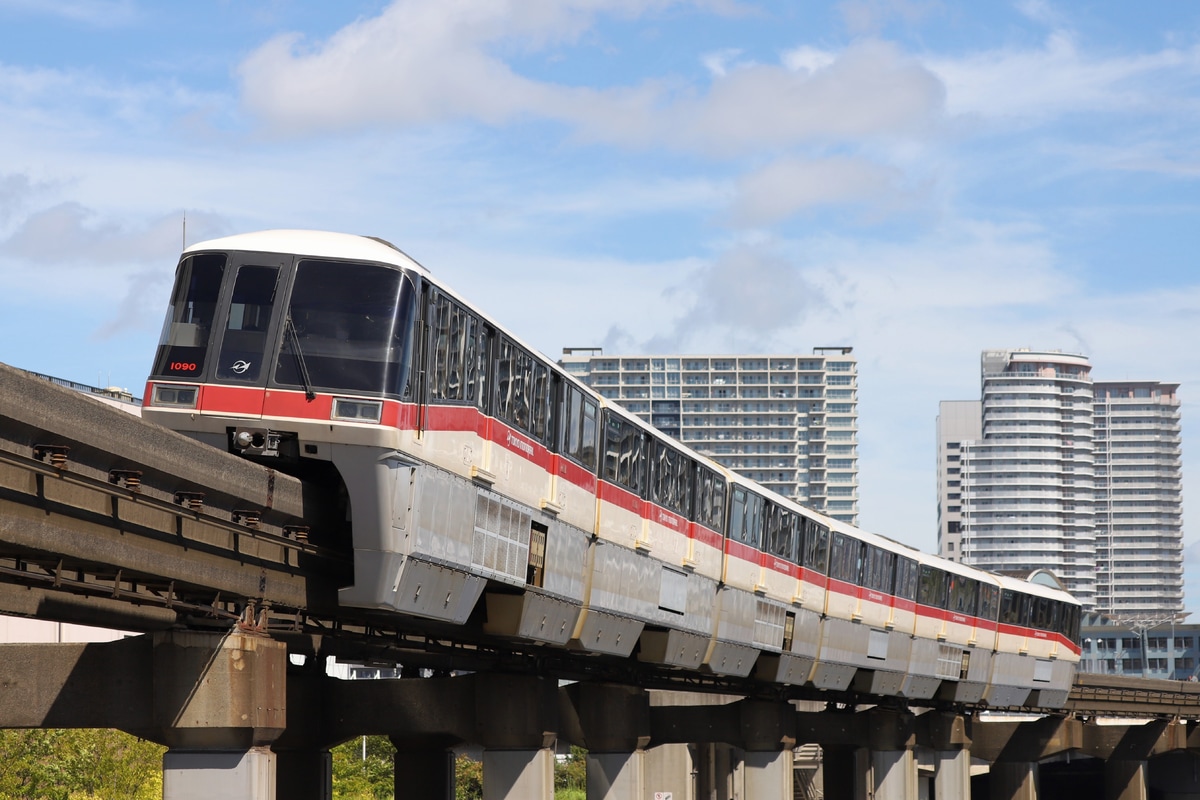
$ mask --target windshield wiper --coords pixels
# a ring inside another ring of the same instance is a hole
[[[315,399],[315,393],[312,388],[311,381],[300,343],[299,337],[290,314],[288,314],[285,321],[285,332],[292,347],[299,373],[306,400],[310,402]]]

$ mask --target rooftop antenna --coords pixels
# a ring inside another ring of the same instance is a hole
[[[183,214],[182,231],[182,249],[186,249],[186,210]]]

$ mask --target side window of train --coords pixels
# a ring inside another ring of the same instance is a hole
[[[687,514],[691,503],[691,481],[690,477],[692,462],[681,453],[663,442],[656,440],[652,443],[654,453],[651,461],[650,500],[680,514]]]
[[[760,548],[764,499],[740,487],[734,487],[732,496],[729,526],[729,538],[755,548]]]
[[[1032,627],[1046,631],[1057,631],[1058,623],[1059,603],[1049,598],[1043,597],[1035,597],[1033,605]]]
[[[863,574],[863,583],[865,587],[890,594],[893,592],[893,582],[896,554],[892,552],[873,545],[866,545],[866,553]]]
[[[464,363],[464,399],[486,413],[489,409],[487,400],[489,396],[487,391],[490,359],[489,344],[492,338],[491,329],[472,315],[468,320],[468,325]]]
[[[1001,621],[1021,627],[1034,627],[1034,619],[1036,602],[1037,598],[1018,591],[1004,590],[1002,594],[1001,607]]]
[[[552,430],[551,423],[552,392],[551,375],[549,368],[544,363],[532,360],[532,380],[530,424],[529,432],[535,438],[544,443],[548,442]]]
[[[920,566],[918,585],[918,595],[917,599],[920,604],[946,610],[947,574],[943,571],[931,565],[924,564]]]
[[[712,528],[723,535],[727,534],[728,524],[726,515],[729,493],[729,486],[724,476],[715,472],[712,482],[711,512],[712,522]]]
[[[497,417],[512,426],[541,440],[545,438],[548,417],[549,385],[547,368],[506,337],[500,336],[495,363],[495,397],[494,410]]]
[[[1066,620],[1064,627],[1064,633],[1072,642],[1079,643],[1081,638],[1080,623],[1081,610],[1079,606],[1071,605]]]
[[[1002,589],[1001,596],[999,614],[999,622],[1009,625],[1019,625],[1021,621],[1020,616],[1020,595],[1009,589]]]
[[[605,424],[604,467],[603,478],[626,488],[640,497],[645,497],[647,467],[648,457],[646,450],[646,435],[640,428],[612,413],[607,413]]]
[[[895,595],[908,600],[916,600],[918,583],[918,566],[915,560],[899,555],[896,560]]]
[[[834,579],[856,584],[860,584],[862,569],[863,557],[862,553],[863,543],[846,534],[834,531],[832,535],[830,549],[829,576]]]
[[[999,587],[994,585],[980,582],[979,587],[978,616],[985,619],[996,621],[998,617],[1000,601],[1000,591]]]
[[[973,617],[976,613],[979,589],[977,580],[954,574],[949,572],[947,576],[948,584],[948,610],[957,613]]]
[[[430,313],[430,399],[436,401],[477,403],[479,367],[479,321],[475,316],[445,295],[435,292]]]
[[[429,332],[430,341],[429,362],[429,394],[431,400],[446,400],[449,366],[451,301],[442,294],[434,292],[430,309]]]
[[[802,517],[803,539],[800,556],[800,562],[804,567],[815,570],[823,574],[827,574],[830,536],[829,529],[814,520]]]
[[[559,451],[576,462],[594,472],[596,467],[596,441],[598,430],[598,404],[575,386],[564,385],[562,392],[562,406],[560,414],[560,422],[561,436],[559,444]]]
[[[696,464],[694,468],[694,482],[693,519],[698,523],[712,530],[720,532],[724,531],[725,499],[725,482],[721,476],[709,468]]]
[[[796,515],[789,511],[773,503],[767,503],[764,545],[765,551],[780,558],[795,563],[797,556]]]
[[[1061,632],[1071,641],[1077,644],[1080,642],[1080,606],[1068,605],[1063,618],[1063,628]]]

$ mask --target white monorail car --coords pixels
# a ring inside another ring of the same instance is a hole
[[[222,448],[296,472],[335,471],[345,496],[348,541],[327,542],[353,551],[353,582],[339,590],[339,604],[481,627],[491,634],[666,665],[818,688],[1002,706],[1064,703],[1079,655],[1079,606],[1065,593],[948,562],[824,517],[726,470],[602,398],[437,281],[428,271],[386,242],[372,238],[310,231],[266,231],[199,243],[184,251],[145,397],[144,417]]]

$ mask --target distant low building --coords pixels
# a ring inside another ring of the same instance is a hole
[[[1200,676],[1200,624],[1182,622],[1183,614],[1178,618],[1150,625],[1121,624],[1100,615],[1087,615],[1081,630],[1083,645],[1080,666],[1081,671],[1092,673],[1179,680],[1193,680]]]

